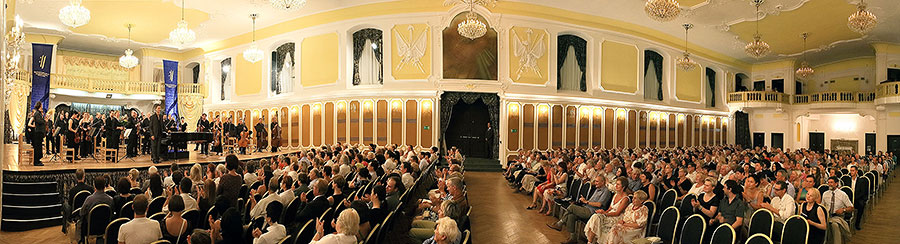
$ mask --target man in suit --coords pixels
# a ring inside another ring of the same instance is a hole
[[[309,220],[317,218],[328,209],[330,205],[325,194],[328,189],[328,184],[324,181],[321,180],[316,182],[312,190],[314,195],[314,198],[310,200],[307,199],[306,194],[300,194],[300,200],[302,201],[298,213],[297,211],[296,223],[305,223]]]
[[[264,148],[260,147],[263,145],[262,141],[267,139],[266,137],[268,133],[263,118],[259,118],[257,123],[254,127],[257,133],[256,139],[257,141],[257,145],[258,147],[256,151],[259,152],[263,152]]]
[[[158,103],[155,107],[155,113],[150,118],[150,122],[151,146],[151,156],[153,164],[160,163],[160,139],[163,135],[164,119],[164,115],[161,114],[161,107]]]
[[[197,123],[197,131],[200,132],[210,132],[210,123],[207,119],[207,114],[203,113]],[[208,155],[209,153],[209,144],[207,143],[198,143],[200,144],[196,144],[201,146],[201,152],[204,154]],[[195,152],[197,150],[196,146],[195,148]]]
[[[136,111],[132,110],[129,117],[127,119],[126,129],[130,129],[130,133],[127,137],[126,140],[127,145],[126,149],[126,153],[127,157],[137,157],[137,150],[138,128],[138,115]]]
[[[249,132],[249,134],[252,134],[252,131],[249,131],[249,130],[245,123],[243,119],[242,118],[237,126],[236,126],[234,131],[235,137],[241,138],[241,133],[245,132]],[[240,154],[247,154],[246,147],[240,147]],[[248,136],[247,140],[250,140],[249,136]]]
[[[493,158],[493,146],[494,132],[490,122],[487,123],[487,128],[485,132],[484,137],[486,142],[487,154],[489,158]]]
[[[118,120],[116,111],[110,111],[110,115],[107,119],[105,127],[106,131],[107,145],[105,146],[109,149],[117,149],[119,145],[119,135],[120,135],[118,126],[120,125]]]
[[[36,166],[44,166],[40,161],[43,156],[43,151],[42,146],[44,135],[47,134],[47,125],[44,119],[42,104],[40,101],[35,104],[33,117],[30,124],[31,124],[33,131],[31,134],[32,138],[31,137],[34,154],[34,159],[33,164]]]

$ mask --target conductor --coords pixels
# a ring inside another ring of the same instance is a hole
[[[150,118],[150,123],[151,147],[151,156],[153,164],[160,163],[160,141],[163,134],[164,118],[161,112],[161,107],[158,103],[155,107],[155,112]]]

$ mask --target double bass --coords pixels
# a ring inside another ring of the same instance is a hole
[[[271,145],[273,148],[277,148],[281,146],[282,144],[282,131],[280,124],[275,123],[272,125],[274,125],[272,129],[272,141]]]
[[[238,146],[242,148],[245,148],[249,146],[250,140],[250,132],[248,131],[244,131],[240,133],[240,138],[238,142]]]

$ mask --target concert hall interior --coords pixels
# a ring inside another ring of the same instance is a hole
[[[417,244],[522,243],[788,244],[899,243],[894,223],[900,216],[900,187],[892,186],[900,145],[900,4],[896,0],[1,0],[2,69],[0,172],[0,244],[11,243],[413,243]]]

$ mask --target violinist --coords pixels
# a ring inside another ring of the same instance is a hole
[[[79,136],[81,139],[80,143],[81,151],[80,156],[83,158],[87,158],[92,151],[92,141],[90,132],[91,130],[91,123],[92,119],[90,113],[84,112],[82,118],[80,121],[79,130],[80,134]]]
[[[79,130],[80,132],[79,123],[79,115],[77,112],[73,112],[67,124],[67,130],[65,135],[66,139],[67,147],[74,150],[73,160],[80,160],[79,155],[79,145],[80,139],[78,136],[80,135]]]

